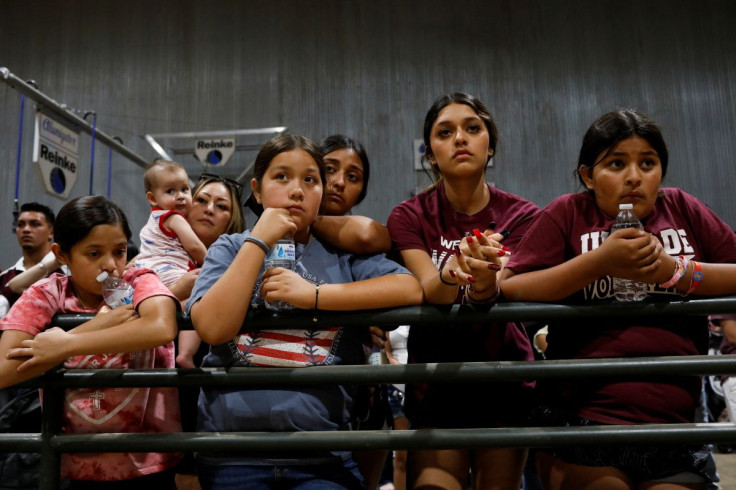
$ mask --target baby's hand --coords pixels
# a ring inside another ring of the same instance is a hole
[[[49,365],[49,367],[60,363],[69,357],[68,350],[71,334],[58,327],[54,327],[37,335],[32,339],[22,341],[20,347],[9,349],[6,355],[7,359],[26,359],[23,363],[18,366],[17,371],[22,372],[39,365]]]
[[[197,268],[190,271],[184,274],[174,283],[169,287],[170,291],[182,302],[188,299],[191,294],[194,285],[201,269]]]

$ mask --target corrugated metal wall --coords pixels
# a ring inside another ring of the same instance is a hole
[[[682,187],[705,201],[732,225],[736,227],[736,204],[731,197],[735,174],[736,95],[732,89],[736,74],[736,4],[733,0],[503,1],[296,1],[79,1],[0,2],[0,64],[24,79],[34,79],[44,93],[71,107],[96,111],[99,129],[122,138],[134,151],[153,159],[155,152],[142,138],[143,134],[282,126],[315,139],[340,131],[364,141],[374,169],[369,193],[358,212],[384,221],[392,207],[428,182],[413,166],[413,140],[420,137],[424,114],[438,94],[461,89],[479,96],[490,108],[502,132],[492,178],[499,186],[543,205],[559,194],[577,190],[572,175],[583,131],[598,114],[617,106],[633,106],[650,114],[662,127],[670,148],[670,169],[666,184]],[[0,188],[6,197],[0,201],[0,227],[11,232],[19,115],[19,93],[0,84]],[[113,198],[122,205],[137,232],[147,216],[139,166],[113,156]],[[63,202],[44,193],[31,158],[32,110],[27,103],[19,191],[20,202],[37,199],[59,209]],[[81,172],[71,197],[89,193],[89,137],[82,136]],[[97,145],[93,192],[105,193],[107,149]],[[0,244],[0,266],[15,262],[20,250],[10,234]],[[232,168],[243,167],[255,154],[246,152],[235,155]],[[200,169],[191,157],[180,157],[190,163],[195,174]]]

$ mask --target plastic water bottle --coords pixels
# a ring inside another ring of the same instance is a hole
[[[270,249],[269,253],[264,260],[264,265],[265,269],[279,267],[290,270],[295,270],[296,266],[296,246],[291,234],[287,234],[282,238],[278,240],[274,246]],[[293,306],[286,302],[282,301],[278,301],[271,303],[264,300],[265,305],[268,309],[277,311],[282,310],[293,309]]]
[[[95,279],[103,285],[102,290],[103,299],[109,307],[113,309],[121,306],[128,305],[133,303],[134,289],[129,283],[121,278],[109,275],[108,271],[103,271]]]
[[[381,349],[375,346],[374,346],[371,353],[368,357],[367,364],[374,365],[389,364],[387,356],[384,349]]]
[[[613,288],[615,296],[618,301],[640,301],[646,297],[648,290],[648,284],[621,278],[613,277]],[[633,228],[642,229],[643,227],[641,223],[633,212],[633,204],[619,204],[619,213],[616,218],[612,227],[612,232],[618,230],[628,228]]]

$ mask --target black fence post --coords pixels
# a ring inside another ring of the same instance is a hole
[[[54,446],[54,438],[58,435],[61,425],[61,421],[64,410],[64,391],[63,384],[57,382],[59,377],[50,374],[43,383],[42,410],[42,429],[41,433],[42,439],[40,472],[39,477],[39,490],[56,490],[60,489],[61,454]]]

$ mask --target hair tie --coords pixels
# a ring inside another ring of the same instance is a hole
[[[258,246],[264,253],[266,255],[268,255],[270,248],[265,242],[260,239],[256,237],[250,235],[244,238],[245,242],[249,242],[254,244]]]

